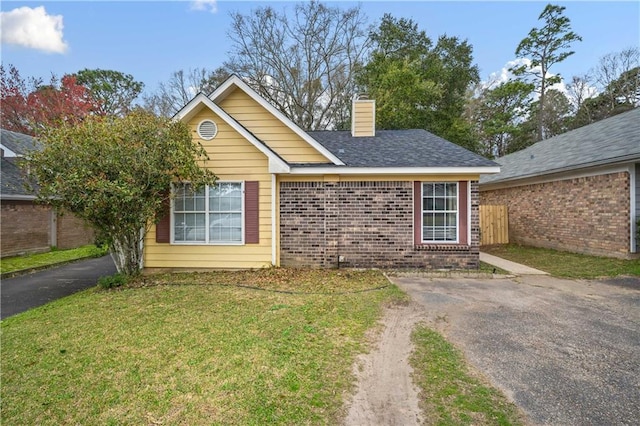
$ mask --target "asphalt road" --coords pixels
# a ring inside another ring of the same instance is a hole
[[[429,323],[441,332],[464,353],[469,362],[522,409],[533,425],[637,425],[640,418],[640,279],[630,278],[608,281],[580,281],[562,280],[544,276],[524,276],[516,279],[442,279],[395,277],[394,281],[424,307]]]
[[[103,257],[78,261],[61,266],[7,279],[3,279],[0,283],[0,318],[2,319],[66,296],[95,285],[100,277],[112,275],[117,271],[110,256],[108,255]]]

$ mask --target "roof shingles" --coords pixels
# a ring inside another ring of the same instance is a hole
[[[481,176],[480,183],[485,184],[522,179],[594,166],[618,163],[622,161],[640,161],[640,107],[629,111],[565,133],[539,142],[523,150],[495,159],[501,166],[501,173],[494,175]]]
[[[344,162],[347,167],[394,168],[482,167],[497,167],[497,164],[489,160],[424,130],[378,130],[374,137],[353,137],[350,131],[313,131],[307,133]]]

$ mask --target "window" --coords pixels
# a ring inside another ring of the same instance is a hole
[[[422,242],[450,242],[454,243],[458,241],[458,182],[424,182],[422,185]]]
[[[220,182],[215,185],[202,188],[197,191],[193,190],[190,184],[176,185],[173,213],[173,229],[174,243],[209,243],[213,244],[222,243],[239,244],[243,243],[243,186],[241,182]]]

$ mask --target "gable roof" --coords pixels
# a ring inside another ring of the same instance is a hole
[[[640,160],[640,107],[536,143],[526,149],[495,159],[501,166],[501,172],[496,175],[481,177],[480,183],[485,184],[511,181],[550,174],[604,165],[615,164]]]
[[[320,153],[324,156],[332,163],[336,165],[343,165],[340,159],[331,152],[327,150],[306,132],[303,130],[265,99],[261,96],[238,76],[232,75],[215,90],[209,97],[214,102],[219,102],[232,92],[235,88],[239,88],[247,94],[287,127]]]
[[[23,159],[19,157],[4,157],[0,159],[0,197],[4,200],[10,199],[19,200],[32,200],[36,198],[35,196],[27,191],[25,187],[26,176],[20,165]]]
[[[263,142],[257,138],[236,120],[228,114],[208,97],[201,93],[199,93],[174,116],[179,119],[188,119],[199,111],[199,106],[203,105],[207,107],[217,114],[221,119],[244,137],[249,142],[260,151],[268,157],[270,172],[285,172],[289,171],[289,165],[276,153]]]
[[[323,131],[309,132],[310,135],[338,157],[349,167],[386,168],[390,167],[411,168],[466,167],[497,167],[496,163],[455,144],[437,136],[425,130],[416,129],[412,130],[377,130],[375,136],[367,137],[353,137],[350,131]]]
[[[24,156],[27,152],[35,150],[40,150],[42,146],[40,142],[32,136],[4,129],[0,129],[0,143],[2,147],[11,152],[5,152],[5,156]]]

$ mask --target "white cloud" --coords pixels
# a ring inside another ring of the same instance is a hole
[[[25,7],[16,8],[8,12],[0,12],[0,38],[3,44],[10,44],[43,51],[50,53],[64,53],[68,50],[68,45],[63,39],[63,15],[48,15],[43,5],[35,8]]]
[[[212,13],[217,13],[217,0],[195,0],[191,2],[191,10],[202,11],[208,11]]]
[[[484,87],[494,87],[506,82],[514,77],[514,74],[510,70],[510,68],[517,67],[523,65],[528,65],[532,62],[527,58],[517,58],[517,59],[507,62],[500,71],[494,72],[490,74],[488,79],[482,83]]]

